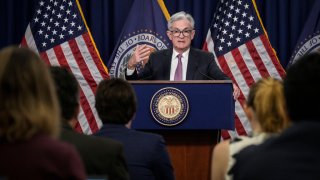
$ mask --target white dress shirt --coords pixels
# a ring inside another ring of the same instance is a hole
[[[179,53],[173,49],[172,57],[171,62],[170,79],[170,81],[174,81],[175,72],[178,64],[178,58],[177,56]],[[190,48],[188,50],[182,53],[182,59],[181,57],[182,65],[182,79],[183,81],[186,80],[187,68],[188,63],[188,59]]]

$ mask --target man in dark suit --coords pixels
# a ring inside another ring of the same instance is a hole
[[[60,138],[61,140],[74,145],[80,154],[85,165],[86,171],[88,176],[107,176],[111,180],[128,180],[129,176],[127,171],[127,167],[123,153],[123,147],[121,143],[113,140],[112,139],[102,138],[80,134],[73,131],[72,129],[77,121],[77,118],[79,110],[79,89],[77,81],[73,75],[66,69],[59,67],[51,67],[50,70],[56,86],[59,101],[61,109],[62,127]]]
[[[311,54],[301,58],[287,70],[287,75],[284,81],[284,93],[287,105],[288,114],[292,125],[279,136],[272,139],[259,146],[248,147],[235,156],[236,163],[231,171],[234,175],[234,179],[238,180],[251,179],[257,179],[261,180],[268,179],[291,179],[320,179],[319,166],[320,168],[320,142],[317,140],[320,139],[320,118],[319,114],[320,104],[320,95],[319,97],[320,88],[319,84],[320,80],[320,54]]]
[[[129,59],[126,72],[126,79],[129,80],[143,79],[158,80],[169,80],[173,81],[194,80],[231,80],[219,68],[212,53],[207,52],[193,48],[191,48],[191,42],[195,35],[194,24],[194,20],[192,16],[182,11],[172,15],[168,23],[168,29],[167,34],[173,45],[173,48],[154,52],[150,54],[150,49],[145,45],[138,45],[135,50],[131,58]],[[235,100],[239,96],[240,92],[239,88],[235,84],[233,85],[234,91],[234,96]],[[136,68],[139,64],[145,67],[142,72],[138,74]]]
[[[173,168],[166,148],[165,142],[162,136],[155,134],[137,131],[130,128],[131,121],[136,111],[136,97],[133,88],[126,80],[119,79],[102,80],[97,88],[96,97],[96,108],[99,116],[103,123],[102,128],[95,135],[114,139],[122,142],[124,146],[125,156],[128,166],[130,177],[131,180],[174,180]]]

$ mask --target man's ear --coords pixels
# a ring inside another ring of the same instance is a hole
[[[80,112],[80,105],[78,105],[74,112],[74,114],[72,118],[69,122],[69,124],[73,129],[78,121],[78,116]]]
[[[172,33],[169,31],[166,32],[166,33],[169,39],[172,40]]]
[[[80,112],[80,105],[79,103],[75,111],[75,114],[76,120]]]
[[[191,41],[193,39],[195,34],[195,30],[192,30],[191,33]]]

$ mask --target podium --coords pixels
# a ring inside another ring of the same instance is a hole
[[[234,130],[234,101],[232,93],[232,81],[224,80],[194,80],[190,81],[130,81],[137,95],[138,107],[135,119],[132,122],[132,129],[141,130],[161,134],[165,138],[170,157],[174,168],[175,176],[177,180],[210,180],[210,175],[211,157],[213,148],[220,138],[219,130],[222,129]],[[172,89],[182,94],[187,99],[182,108],[188,108],[182,120],[175,124],[170,124],[163,123],[157,119],[157,113],[156,116],[154,110],[160,107],[155,107],[154,103],[159,96],[158,95],[161,91],[168,92],[167,89]]]

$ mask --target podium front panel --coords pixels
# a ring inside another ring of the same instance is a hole
[[[231,81],[183,81],[179,82],[167,81],[130,81],[137,95],[138,107],[135,118],[132,123],[132,128],[136,129],[151,130],[182,130],[213,129],[225,129],[234,130],[234,100],[232,94],[232,85]],[[158,91],[164,88],[168,88],[169,87],[177,89],[183,93],[187,98],[189,106],[188,114],[182,122],[173,126],[169,126],[163,125],[156,121],[152,115],[150,104],[153,97]]]

